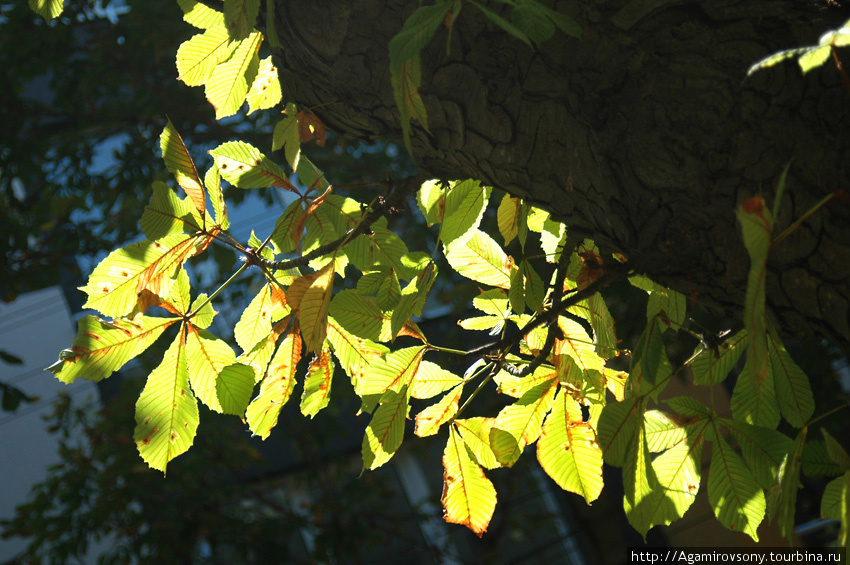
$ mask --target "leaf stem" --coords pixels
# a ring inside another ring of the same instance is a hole
[[[183,318],[188,320],[195,316],[197,313],[215,298],[241,274],[251,266],[247,263],[243,263],[236,272],[221,285],[210,295],[201,304]]]
[[[797,229],[803,223],[818,210],[837,196],[837,192],[832,192],[823,198],[797,220],[787,228],[772,241],[771,245],[771,249],[775,248],[781,242]]]
[[[486,370],[490,370],[486,378],[481,381],[478,386],[463,403],[457,411],[451,421],[453,421],[458,418],[475,397],[476,397],[486,384],[490,382],[496,372],[496,367],[494,363],[489,363],[470,378],[475,378],[479,374]]]
[[[842,404],[824,413],[809,421],[805,426],[810,427],[819,421],[828,417],[837,412],[846,408],[848,408],[848,404]]]

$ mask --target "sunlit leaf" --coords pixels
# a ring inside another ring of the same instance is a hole
[[[795,439],[791,449],[780,468],[778,479],[779,483],[778,498],[770,510],[772,516],[775,512],[775,520],[781,535],[790,541],[793,539],[797,496],[800,485],[799,479],[802,466],[802,454],[806,439],[807,428],[803,427]]]
[[[599,419],[597,430],[599,442],[603,449],[603,454],[605,462],[615,466],[623,466],[626,461],[628,451],[633,442],[634,435],[640,426],[645,408],[644,404],[636,397],[632,397],[620,402],[606,404]]]
[[[223,13],[194,0],[177,0],[184,13],[183,19],[188,23],[198,28],[205,29],[216,27],[224,27],[224,17]]]
[[[703,433],[709,422],[703,422],[700,426],[690,432],[687,439],[661,454],[651,462],[659,486],[648,502],[651,525],[667,525],[683,517],[696,498],[700,484],[701,457],[704,440]]]
[[[79,377],[96,382],[106,378],[119,369],[128,361],[145,351],[177,318],[157,318],[142,316],[133,320],[117,319],[110,322],[99,319],[93,316],[83,316],[78,323],[78,331],[71,348],[63,351],[58,362],[49,368],[60,381],[69,384]]]
[[[691,365],[695,383],[702,385],[711,385],[723,382],[738,362],[748,343],[746,330],[741,330],[722,342],[715,351],[710,349],[704,351],[695,358]]]
[[[773,54],[759,61],[750,67],[747,72],[747,76],[759,70],[773,66],[784,60],[792,58],[805,53],[810,49],[808,48],[797,48],[781,51]]]
[[[511,375],[505,371],[499,371],[493,380],[498,384],[498,392],[518,399],[532,388],[542,383],[551,381],[555,373],[555,369],[550,365],[546,364],[542,364],[530,375],[523,377],[518,377]]]
[[[427,349],[423,346],[415,346],[394,351],[381,358],[376,359],[371,363],[368,376],[362,380],[360,391],[364,406],[364,411],[370,411],[385,392],[389,391],[398,392],[402,387],[410,384],[419,369],[424,354]]]
[[[763,380],[752,378],[753,367],[749,357],[748,357],[734,387],[731,399],[732,414],[736,420],[759,426],[775,429],[780,421],[780,413],[774,387],[772,366],[769,364]]]
[[[275,353],[265,377],[261,385],[259,395],[250,402],[246,414],[246,419],[252,432],[264,440],[268,437],[270,431],[277,423],[281,408],[285,405],[291,396],[296,382],[295,373],[302,354],[302,341],[300,335],[295,332],[291,332],[283,340]]]
[[[502,465],[511,466],[517,461],[524,448],[538,439],[541,432],[544,417],[551,407],[557,382],[556,374],[552,374],[550,380],[543,382],[524,393],[517,401],[501,410],[490,433],[490,444],[498,460]]]
[[[420,210],[425,218],[426,222],[429,227],[443,221],[443,212],[445,205],[445,190],[439,180],[434,179],[424,182],[417,194],[416,199]]]
[[[428,295],[437,277],[437,268],[435,263],[429,262],[425,268],[402,290],[402,295],[392,313],[391,326],[391,335],[395,338],[412,317],[421,315]]]
[[[846,547],[848,543],[848,524],[850,524],[850,470],[842,476],[838,477],[826,485],[821,502],[821,518],[836,520],[840,522],[841,526],[839,534],[835,544],[839,547]]]
[[[204,188],[195,166],[181,137],[169,119],[160,137],[160,143],[163,159],[168,169],[175,177],[178,183],[185,191],[199,213],[204,216],[206,208],[206,198]]]
[[[453,426],[450,426],[449,437],[443,456],[444,474],[444,485],[442,499],[445,520],[450,523],[465,525],[480,537],[485,533],[492,517],[496,503],[496,492],[492,484],[477,463],[472,459],[465,443]]]
[[[318,352],[322,345],[327,334],[327,321],[333,282],[334,271],[330,263],[326,267],[314,273],[300,277],[294,281],[287,292],[287,299],[291,301],[292,308],[297,311],[298,318],[305,344],[308,350]]]
[[[373,341],[389,341],[391,337],[391,314],[383,312],[372,297],[363,296],[354,290],[348,289],[336,294],[330,304],[330,315],[347,331],[359,337]]]
[[[461,377],[449,371],[442,368],[437,364],[427,361],[422,361],[412,383],[411,390],[411,397],[419,399],[426,399],[431,398],[463,382]]]
[[[190,86],[199,86],[204,84],[209,78],[218,64],[228,60],[240,43],[231,41],[226,30],[220,27],[213,27],[200,34],[196,34],[190,39],[182,43],[178,49],[176,62],[178,73],[178,79]]]
[[[508,299],[503,290],[497,289],[490,289],[480,294],[474,298],[472,302],[474,307],[488,314],[506,319],[506,315],[508,311]]]
[[[189,449],[193,442],[199,421],[197,401],[192,393],[189,385],[185,343],[185,325],[166,352],[160,365],[148,376],[146,384],[136,404],[134,439],[142,459],[151,467],[165,473],[168,462]]]
[[[189,325],[186,340],[186,351],[189,367],[190,383],[197,398],[214,411],[228,414],[243,415],[254,386],[254,372],[250,367],[236,363],[235,354],[229,345],[208,332]]]
[[[446,259],[453,268],[463,276],[481,283],[506,289],[510,288],[511,280],[511,273],[515,268],[509,258],[497,243],[489,235],[477,229],[467,241],[450,246],[447,250]]]
[[[467,240],[478,227],[488,202],[491,189],[485,186],[481,186],[480,182],[475,180],[467,180],[453,184],[446,195],[442,223],[441,238],[446,247],[454,242],[462,243]]]
[[[637,433],[633,435],[623,466],[624,509],[629,522],[643,537],[655,523],[654,518],[658,513],[659,503],[664,503],[664,495],[652,465],[642,426],[637,426]]]
[[[787,352],[780,338],[774,331],[769,331],[768,337],[769,361],[771,365],[775,388],[776,397],[782,415],[792,426],[800,428],[811,418],[815,407],[813,395],[808,377]]]
[[[502,467],[496,458],[490,445],[490,432],[495,422],[495,418],[475,417],[465,419],[455,420],[454,423],[458,432],[467,446],[476,463],[484,468],[491,469]]]
[[[262,339],[269,335],[272,328],[275,306],[272,295],[270,284],[264,284],[242,313],[234,328],[234,338],[243,351],[249,351]]]
[[[414,275],[402,259],[408,252],[408,248],[401,238],[387,228],[387,221],[385,217],[381,217],[371,225],[372,235],[360,235],[345,247],[353,264],[362,271],[375,270],[381,267],[390,268],[394,270],[400,278],[409,279]]]
[[[651,318],[648,323],[632,355],[629,373],[652,385],[658,381],[662,371],[663,361],[666,357],[662,335],[664,328],[661,321],[656,318]]]
[[[410,121],[414,118],[420,122],[426,131],[429,131],[427,119],[427,113],[423,102],[418,90],[421,84],[421,75],[420,60],[418,54],[412,58],[405,61],[399,66],[391,66],[391,83],[396,104],[399,110],[403,139],[406,148],[411,152],[410,129]]]
[[[63,8],[64,0],[29,0],[29,5],[32,10],[43,17],[48,21],[49,21],[61,15]]]
[[[340,365],[348,375],[357,394],[361,395],[361,383],[368,375],[371,364],[377,359],[389,352],[387,347],[364,338],[358,337],[345,330],[333,317],[329,317],[327,338]]]
[[[656,453],[668,450],[685,440],[688,435],[687,427],[688,419],[677,414],[669,413],[656,410],[647,410],[644,414],[644,430],[648,448],[651,453]]]
[[[257,110],[274,108],[282,100],[282,94],[277,69],[273,64],[271,57],[266,57],[260,61],[256,77],[253,82],[246,96],[249,107],[247,114],[250,114]]]
[[[708,480],[708,498],[718,520],[727,528],[745,533],[758,542],[757,530],[765,515],[765,496],[751,471],[720,435],[716,433],[713,441],[711,461]]]
[[[561,316],[558,320],[558,326],[561,331],[562,337],[556,338],[553,350],[556,368],[558,366],[559,376],[567,382],[577,383],[587,371],[594,370],[600,372],[604,371],[604,360],[596,353],[594,345],[584,328],[574,320]],[[572,368],[564,357],[570,358],[581,373],[580,375],[572,374]]]
[[[259,382],[265,375],[276,346],[278,338],[286,329],[290,322],[290,318],[286,318],[274,325],[268,335],[262,337],[251,349],[246,351],[237,357],[237,362],[247,365],[253,368],[255,375],[255,382]]]
[[[595,350],[598,355],[603,358],[610,358],[617,355],[617,340],[616,336],[615,323],[601,294],[597,293],[588,298],[588,308],[590,316],[590,322],[594,335]]]
[[[300,146],[299,126],[297,116],[297,107],[292,103],[286,103],[285,117],[276,124],[273,133],[272,151],[276,151],[283,148],[286,159],[294,171],[297,171],[301,155]]]
[[[224,0],[223,10],[224,14],[225,24],[231,39],[236,40],[241,40],[247,38],[253,29],[256,22],[260,4],[260,0]]]
[[[329,349],[323,348],[320,353],[316,354],[309,364],[300,406],[303,415],[313,417],[322,409],[327,406],[330,400],[331,388],[334,367]]]
[[[463,391],[463,385],[460,384],[447,394],[438,402],[424,409],[416,416],[414,434],[420,437],[425,437],[436,434],[441,426],[450,420],[457,412],[459,405],[459,401]]]
[[[804,75],[811,70],[822,65],[827,61],[831,53],[831,46],[820,46],[822,47],[812,48],[801,54],[798,58],[798,63]]]
[[[580,405],[561,387],[554,399],[551,412],[546,419],[537,446],[537,458],[545,472],[563,489],[583,496],[589,504],[598,498],[603,486],[602,473],[603,456],[594,431],[588,423],[582,422]]]
[[[185,234],[172,234],[154,241],[145,240],[114,251],[101,261],[90,275],[86,286],[79,288],[88,294],[88,299],[82,307],[96,309],[105,315],[117,317],[129,314],[139,305],[143,307],[148,305],[138,296],[145,290],[156,296],[165,296],[173,281],[172,277],[186,260],[204,249],[212,239],[206,236],[192,236]]]
[[[259,66],[258,50],[262,40],[262,34],[254,32],[247,38],[242,40],[229,59],[217,65],[205,83],[205,91],[207,99],[215,109],[217,120],[234,114],[241,108],[249,89],[257,74]]]
[[[502,235],[506,246],[518,235],[518,228],[521,205],[521,199],[514,197],[509,194],[504,194],[497,211],[497,223],[500,234]]]
[[[402,382],[399,390],[388,389],[381,397],[379,405],[375,411],[364,435],[362,447],[363,468],[373,470],[388,462],[400,446],[403,440],[405,425],[409,410],[409,380]]]
[[[776,430],[727,419],[719,419],[720,423],[729,430],[740,448],[744,461],[750,469],[761,488],[768,489],[776,482],[780,467],[792,447],[792,440]]]
[[[239,141],[223,143],[210,152],[223,178],[235,186],[244,189],[278,186],[290,189],[291,185],[282,169],[252,145]]]

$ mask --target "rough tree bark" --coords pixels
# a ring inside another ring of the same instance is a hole
[[[470,6],[461,14],[451,37],[451,54],[446,53],[447,30],[442,26],[422,57],[423,95],[432,135],[413,125],[413,158],[421,169],[442,178],[477,178],[549,210],[575,232],[593,238],[604,251],[618,251],[655,280],[732,315],[740,316],[749,263],[734,217],[735,206],[752,195],[763,194],[770,205],[783,166],[794,157],[776,229],[783,229],[830,191],[848,187],[850,96],[832,62],[804,77],[792,61],[743,80],[750,64],[776,50],[815,43],[821,32],[840,26],[848,14],[814,0],[573,0],[556,2],[554,8],[575,18],[585,30],[581,41],[558,34],[535,51],[503,32]],[[390,85],[387,44],[419,2],[384,0],[303,2],[276,0],[275,28],[283,46],[274,52],[286,100],[312,108],[330,129],[364,139],[386,138],[400,142],[401,130]],[[769,309],[786,331],[824,337],[846,349],[850,336],[850,203],[833,201],[772,253],[767,284]]]

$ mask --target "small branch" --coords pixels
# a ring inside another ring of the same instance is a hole
[[[307,254],[295,259],[284,261],[269,261],[253,253],[245,258],[248,264],[257,265],[269,269],[276,269],[283,270],[305,266],[315,258],[334,252],[356,236],[368,233],[371,225],[381,217],[385,211],[390,210],[400,205],[406,197],[415,192],[428,177],[420,173],[400,181],[396,190],[380,203],[370,209],[363,217],[360,223],[338,239],[315,249]]]
[[[589,297],[611,282],[621,277],[628,275],[632,267],[627,263],[611,265],[606,272],[590,285],[553,305],[549,309],[527,323],[522,329],[495,342],[473,349],[453,361],[462,362],[472,359],[497,354],[516,345],[521,339],[536,327],[554,322],[563,311]]]

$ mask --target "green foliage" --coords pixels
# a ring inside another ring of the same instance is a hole
[[[749,68],[747,72],[748,77],[759,70],[774,66],[787,59],[796,58],[799,66],[804,74],[824,64],[831,54],[835,54],[835,48],[850,45],[850,21],[848,21],[841,28],[827,32],[820,37],[817,45],[780,51],[769,56],[759,61]]]
[[[601,495],[603,462],[622,468],[625,516],[640,534],[682,518],[697,496],[703,474],[703,448],[712,444],[706,491],[719,523],[758,540],[758,527],[769,514],[790,537],[807,432],[816,409],[809,381],[766,320],[766,261],[774,244],[773,216],[759,196],[745,201],[736,212],[750,261],[742,330],[724,341],[703,339],[690,359],[673,367],[665,342],[668,332],[691,333],[686,296],[633,272],[628,260],[604,258],[590,239],[577,243],[567,238],[568,227],[518,197],[502,195],[494,219],[505,246],[486,232],[492,189],[473,179],[445,182],[419,176],[385,182],[386,192],[357,199],[341,192],[300,149],[306,140],[324,144],[323,127],[314,115],[289,103],[273,132],[272,151],[282,150],[287,169],[249,143],[231,140],[208,151],[215,162],[202,181],[190,152],[170,119],[159,138],[164,164],[186,197],[157,181],[139,224],[146,239],[109,253],[94,269],[82,291],[88,295],[86,306],[111,319],[83,317],[73,344],[50,369],[63,382],[104,379],[141,354],[173,325],[177,330],[157,367],[150,372],[136,404],[134,442],[143,461],[164,473],[169,463],[192,447],[200,421],[199,400],[213,411],[243,418],[250,432],[266,440],[301,381],[300,414],[313,418],[331,402],[332,383],[345,373],[369,420],[360,446],[364,472],[387,464],[402,446],[413,399],[430,401],[416,416],[415,436],[448,435],[443,457],[445,518],[483,536],[496,509],[496,490],[483,470],[513,467],[535,442],[537,462],[556,484],[591,503]],[[181,81],[204,87],[218,119],[235,114],[247,99],[250,112],[279,104],[280,86],[271,60],[258,58],[263,36],[253,28],[260,1],[226,0],[223,15],[188,0],[181,3],[186,21],[204,30],[183,44],[176,54]],[[441,25],[454,26],[464,2],[446,0],[416,9],[389,45],[391,76],[408,149],[411,117],[428,129],[420,88],[421,54]],[[417,325],[444,258],[457,282],[467,278],[480,291],[471,304],[483,314],[460,321],[463,330],[488,332],[491,342],[465,351],[438,343],[440,336],[425,336]],[[228,219],[222,183],[241,189],[284,188],[293,198],[266,239],[238,240]],[[516,1],[498,12],[471,1],[493,24],[537,49],[558,30],[579,37],[576,22],[531,0]],[[631,352],[622,348],[602,288],[621,278],[647,293],[646,326]],[[841,519],[847,537],[848,456],[828,434],[811,467],[839,474],[823,497],[824,515]],[[210,330],[221,291],[249,272],[261,280],[231,332],[240,354]],[[243,264],[219,287],[194,299],[187,269],[215,245],[241,256]],[[694,385],[714,388],[733,377],[732,420],[691,397],[669,397],[666,388],[690,364]],[[394,214],[414,196],[426,222],[436,233],[432,248],[411,250],[395,231]],[[510,399],[498,412],[470,418],[466,411],[479,395],[496,390]],[[446,369],[446,354],[470,364],[462,377]],[[800,431],[794,440],[777,431],[781,418]],[[312,353],[304,374],[299,366]],[[734,371],[745,353],[743,370]]]

